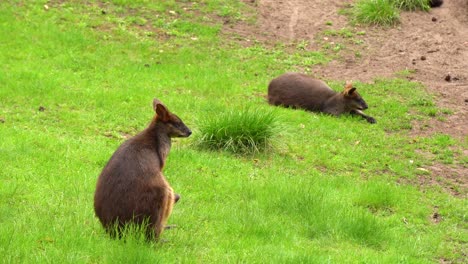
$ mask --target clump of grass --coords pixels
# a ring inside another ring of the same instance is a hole
[[[209,149],[229,151],[235,153],[256,153],[272,147],[275,135],[279,133],[279,128],[276,116],[273,111],[267,111],[256,109],[246,108],[241,110],[237,110],[221,113],[218,115],[204,119],[199,125],[200,132],[201,136],[199,140],[199,145]]]
[[[428,0],[391,0],[391,1],[395,7],[396,7],[403,10],[413,11],[418,10],[422,10],[426,11],[430,9],[429,2]]]
[[[387,210],[391,211],[394,206],[398,203],[400,198],[399,194],[400,190],[392,185],[385,182],[369,181],[359,192],[356,202],[356,204],[367,208],[374,212],[382,210],[384,211]]]
[[[399,20],[399,12],[391,0],[361,0],[355,5],[353,10],[354,18],[355,22],[365,24],[375,25],[390,26],[395,25]]]

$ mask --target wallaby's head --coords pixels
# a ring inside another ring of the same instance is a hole
[[[153,101],[153,108],[157,115],[156,120],[158,123],[162,123],[165,127],[167,132],[170,137],[187,137],[191,135],[191,131],[183,122],[178,116],[170,112],[167,108],[162,102],[155,98]]]
[[[364,110],[368,108],[368,106],[364,100],[356,90],[355,86],[354,88],[351,82],[346,82],[344,91],[342,93],[345,99],[346,105],[346,106],[352,110],[356,109],[359,110]]]

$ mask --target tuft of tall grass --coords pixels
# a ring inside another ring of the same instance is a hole
[[[397,8],[404,10],[413,11],[417,10],[421,10],[428,11],[430,8],[429,4],[429,0],[391,0],[392,4]]]
[[[394,25],[399,22],[399,12],[391,0],[361,0],[354,5],[353,13],[355,22],[365,24],[375,25],[390,26]]]
[[[216,115],[207,117],[199,124],[200,135],[199,145],[213,150],[224,150],[236,153],[254,153],[262,151],[273,146],[274,138],[280,131],[279,125],[274,111],[268,111],[257,109],[245,108],[240,110],[233,110]]]

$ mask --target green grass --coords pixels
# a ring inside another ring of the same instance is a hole
[[[355,23],[382,26],[392,26],[399,23],[399,18],[400,10],[411,11],[422,10],[426,11],[430,10],[429,1],[427,0],[359,0],[353,7],[351,12],[349,12],[354,22]]]
[[[390,0],[393,2],[394,6],[400,9],[411,11],[420,10],[428,11],[430,8],[429,4],[429,0]]]
[[[373,83],[355,83],[370,107],[366,112],[376,118],[378,123],[372,126],[360,118],[346,115],[339,118],[297,110],[269,106],[264,97],[269,80],[284,72],[310,68],[319,63],[327,63],[331,58],[317,51],[303,50],[291,52],[285,47],[268,48],[260,43],[246,48],[220,34],[221,22],[209,16],[214,9],[234,18],[248,8],[237,1],[200,1],[185,13],[186,1],[113,1],[103,5],[96,1],[51,2],[41,1],[0,1],[0,116],[0,189],[0,254],[4,263],[239,263],[432,263],[444,259],[461,264],[466,253],[466,200],[449,194],[438,186],[420,187],[411,183],[424,176],[419,169],[434,163],[466,164],[466,157],[459,154],[466,144],[446,135],[413,138],[407,134],[414,121],[431,118],[436,105],[420,84],[398,79],[377,80]],[[111,155],[126,137],[144,129],[154,114],[151,105],[153,97],[159,98],[195,132],[190,139],[175,139],[164,172],[175,191],[182,196],[168,222],[178,226],[163,233],[164,243],[145,243],[138,234],[131,233],[126,240],[113,240],[107,236],[93,213],[93,197],[97,177]],[[205,120],[246,110],[274,117],[276,125],[287,131],[272,138],[280,147],[248,155],[234,155],[226,151],[206,151],[195,147]],[[430,219],[436,205],[443,220],[436,225]],[[329,82],[335,90],[342,90],[343,79]],[[229,6],[230,12],[219,9],[223,4]],[[173,18],[171,10],[180,15]],[[47,2],[49,10],[42,8]]]
[[[356,23],[375,25],[388,26],[396,25],[399,21],[399,12],[391,0],[359,0],[353,8],[353,18]]]
[[[217,112],[211,113],[207,116],[202,118],[198,123],[200,134],[199,145],[205,148],[217,150],[223,150],[230,151],[234,153],[253,153],[267,150],[272,148],[275,137],[280,131],[276,119],[275,112],[258,109],[233,110],[226,112]]]

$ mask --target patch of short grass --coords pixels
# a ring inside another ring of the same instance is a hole
[[[255,109],[249,108],[245,108],[241,110],[232,110],[203,117],[199,123],[200,136],[199,145],[211,149],[230,151],[236,153],[254,153],[271,148],[276,137],[279,131],[278,122],[275,112],[270,110]]]

